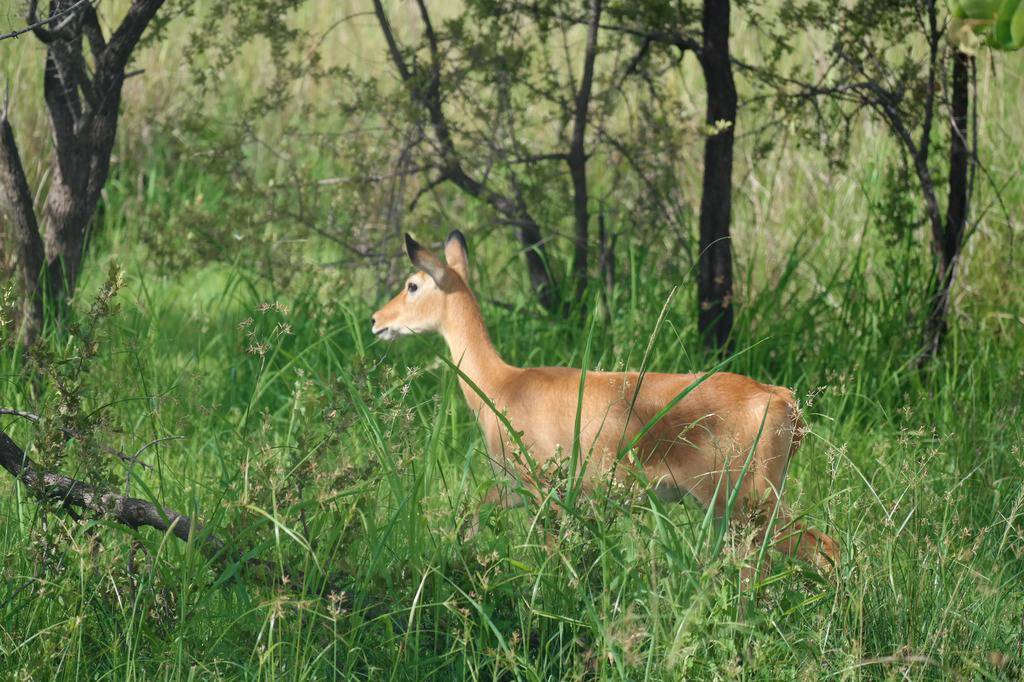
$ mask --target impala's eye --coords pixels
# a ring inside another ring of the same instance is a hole
[[[409,282],[407,286],[408,292],[410,293],[414,293],[418,290],[418,286],[417,284],[413,282]]]

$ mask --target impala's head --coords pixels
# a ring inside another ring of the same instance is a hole
[[[451,233],[446,240],[444,250],[445,264],[406,233],[405,238],[407,255],[419,271],[408,277],[401,291],[372,317],[372,332],[386,340],[393,340],[397,336],[442,330],[452,294],[468,293],[468,256],[465,238],[457,229]]]

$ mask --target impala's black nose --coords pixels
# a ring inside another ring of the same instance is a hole
[[[376,325],[375,317],[371,317],[371,324],[374,328]]]

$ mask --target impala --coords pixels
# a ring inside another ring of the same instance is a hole
[[[649,483],[661,499],[674,500],[690,495],[722,518],[730,511],[734,517],[760,518],[763,538],[765,521],[774,514],[777,531],[771,542],[779,550],[825,567],[838,561],[838,545],[827,535],[794,521],[780,498],[788,461],[800,444],[804,426],[792,391],[727,372],[702,375],[628,372],[586,372],[581,392],[581,370],[559,367],[519,368],[505,363],[492,344],[477,301],[469,286],[469,263],[465,238],[456,230],[444,242],[444,263],[406,234],[406,251],[417,271],[407,279],[402,290],[372,317],[372,333],[388,341],[402,335],[439,332],[447,343],[467,402],[475,413],[496,470],[519,470],[528,489],[540,487],[532,472],[523,471],[523,458],[512,456],[518,450],[511,427],[535,464],[544,465],[575,452],[583,490],[588,492],[610,477],[625,481],[633,472]],[[483,501],[510,506],[518,501],[498,484],[488,492]]]

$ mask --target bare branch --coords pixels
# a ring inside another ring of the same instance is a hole
[[[698,59],[702,59],[703,47],[698,40],[680,32],[657,30],[650,30],[646,28],[637,28],[620,25],[599,24],[600,29],[634,36],[652,42],[671,46],[676,48],[681,52],[692,51]]]
[[[438,42],[428,10],[422,0],[417,3],[424,26],[431,57],[429,80],[424,87],[410,71],[403,58],[389,21],[380,0],[373,0],[375,13],[393,62],[401,79],[406,85],[414,102],[426,110],[439,148],[441,174],[466,193],[482,200],[489,205],[510,224],[518,225],[518,237],[524,247],[532,286],[542,306],[552,313],[561,308],[545,254],[539,226],[529,212],[520,192],[515,192],[510,196],[496,191],[466,171],[458,154],[448,121],[443,108],[441,93],[441,66]]]
[[[929,95],[925,101],[925,111],[918,144],[918,154],[923,157],[923,161],[927,164],[931,143],[931,132],[935,106],[936,76],[939,46],[942,36],[942,32],[938,27],[937,10],[935,0],[928,0],[928,27],[926,33],[928,37],[929,50],[928,73],[928,84],[927,91]]]
[[[129,495],[131,491],[132,465],[139,463],[145,468],[152,468],[148,465],[138,460],[142,453],[152,446],[165,442],[175,440],[183,440],[184,436],[168,436],[155,439],[148,442],[136,451],[129,459],[125,480],[125,494]]]
[[[111,37],[104,51],[101,61],[110,75],[122,73],[134,48],[138,42],[149,23],[163,4],[165,0],[133,0],[131,6],[120,24]]]
[[[123,462],[130,464],[138,463],[144,468],[149,470],[153,469],[150,465],[144,462],[138,462],[137,458],[145,448],[137,452],[135,456],[129,456],[123,452],[103,444],[98,444],[98,447],[105,452],[116,457]],[[14,416],[25,419],[34,423],[38,423],[43,419],[38,415],[33,413],[7,408],[0,408],[0,415],[5,415]],[[66,428],[61,428],[61,432],[69,439],[74,438],[85,438],[82,434]]]
[[[212,536],[202,534],[203,525],[169,508],[160,508],[147,501],[101,490],[82,482],[63,475],[41,470],[4,432],[0,430],[0,465],[15,477],[44,497],[83,509],[97,516],[114,518],[117,522],[133,528],[148,526],[164,532],[170,532],[183,541],[195,539],[203,546],[217,554],[225,547],[224,543]]]
[[[450,179],[447,173],[442,172],[441,174],[421,187],[410,202],[408,206],[408,210],[412,211],[423,196],[429,193],[437,187]]]
[[[30,0],[27,20],[29,25],[15,31],[0,35],[0,41],[11,38],[16,38],[25,33],[32,32],[44,43],[52,41],[56,36],[70,21],[74,12],[84,5],[88,5],[91,0],[80,0],[75,4],[60,11],[45,19],[39,20],[37,14],[37,6],[38,0]],[[50,31],[44,29],[46,25],[62,20],[67,19]]]
[[[392,60],[396,67],[402,80],[407,82],[412,77],[410,73],[399,48],[389,21],[380,1],[381,0],[374,0],[374,8],[378,21],[387,44]]]
[[[623,71],[622,75],[619,81],[619,87],[622,86],[626,78],[635,74],[649,53],[653,40],[648,37],[644,37],[642,41],[641,46],[636,55],[632,58],[627,66]]]
[[[95,9],[91,4],[85,7],[82,14],[82,29],[83,33],[89,41],[91,51],[95,60],[99,60],[107,46]]]
[[[282,575],[278,565],[251,556],[246,552],[230,545],[206,530],[202,523],[171,508],[158,506],[149,501],[106,491],[61,474],[43,470],[4,432],[0,429],[0,465],[42,499],[48,499],[68,507],[77,507],[93,518],[110,520],[133,529],[147,526],[164,533],[169,533],[186,543],[192,542],[210,559],[222,565],[242,564],[256,570],[264,578],[279,579],[285,584],[300,590],[307,589],[304,573],[294,570],[286,570]],[[345,606],[365,608],[368,615],[377,617],[387,613],[379,602],[373,604],[365,597],[358,597],[346,585],[351,581],[345,576],[324,576],[324,589],[336,598],[341,597]],[[402,624],[396,621],[395,625],[402,629]]]

